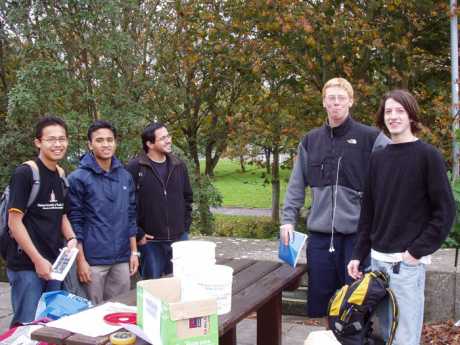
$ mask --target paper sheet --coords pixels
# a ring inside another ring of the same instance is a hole
[[[137,336],[141,338],[149,343],[154,344],[155,342],[151,339],[149,337],[139,326],[131,324],[127,324],[123,326],[127,331],[129,331]],[[161,342],[161,337],[160,339],[160,344]]]
[[[46,326],[59,328],[92,337],[103,336],[114,332],[122,328],[122,326],[113,326],[106,323],[103,318],[107,314],[119,312],[135,312],[137,311],[136,307],[126,305],[119,303],[107,302],[105,304],[91,308],[76,314],[60,318],[58,320],[47,323]]]

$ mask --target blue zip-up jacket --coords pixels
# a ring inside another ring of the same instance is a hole
[[[88,153],[82,157],[79,167],[69,177],[69,211],[68,216],[78,240],[82,243],[86,259],[90,265],[109,265],[122,262],[128,262],[130,257],[130,250],[129,237],[137,236],[136,212],[135,187],[131,174],[123,166],[119,160],[113,157],[110,171],[106,172],[99,166],[92,154]]]

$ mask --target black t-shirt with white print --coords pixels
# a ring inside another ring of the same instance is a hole
[[[39,169],[40,179],[40,186],[38,194],[34,202],[28,209],[23,219],[23,222],[33,243],[41,255],[52,263],[57,257],[59,253],[59,249],[63,246],[62,227],[62,217],[66,213],[67,205],[64,194],[63,182],[57,171],[50,171],[37,157],[36,162]],[[8,209],[16,209],[24,213],[26,209],[33,182],[33,177],[31,167],[27,165],[22,165],[17,167],[12,177],[10,185],[10,201]],[[7,267],[12,270],[35,270],[34,265],[25,252],[24,252],[16,245],[10,245],[8,249],[7,260]]]

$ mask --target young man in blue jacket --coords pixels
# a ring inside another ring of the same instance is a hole
[[[92,302],[96,304],[128,291],[130,287],[130,278],[137,270],[139,263],[136,240],[137,229],[136,220],[136,205],[134,184],[131,176],[115,156],[116,144],[116,129],[106,121],[98,120],[91,125],[88,130],[88,140],[89,152],[82,157],[79,167],[69,177],[69,185],[70,209],[69,218],[77,237],[80,251],[77,260],[77,271],[79,279],[84,285],[88,295]]]

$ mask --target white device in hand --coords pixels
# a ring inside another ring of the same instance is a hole
[[[66,247],[60,250],[60,253],[55,262],[53,263],[52,268],[51,279],[56,280],[63,281],[68,273],[78,253],[78,249],[76,248],[69,249]]]

